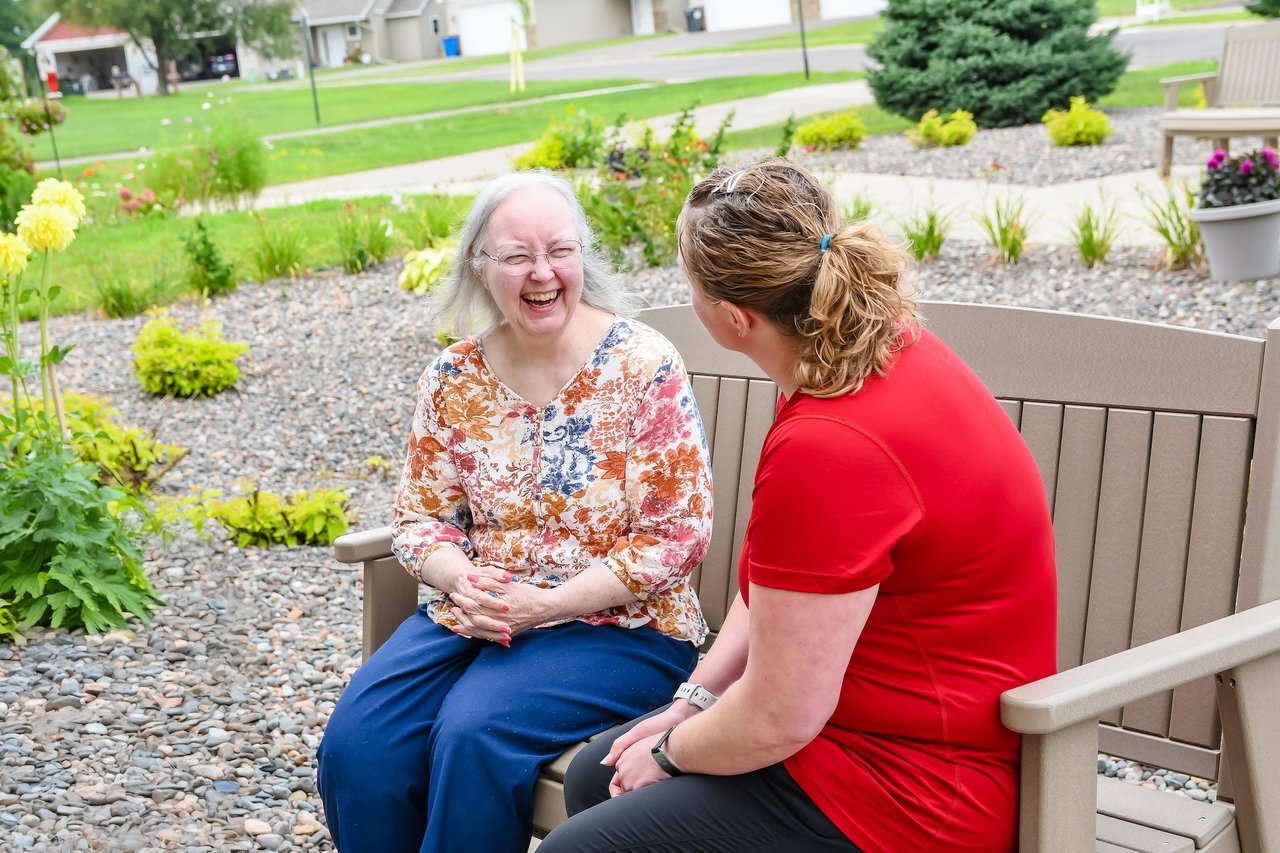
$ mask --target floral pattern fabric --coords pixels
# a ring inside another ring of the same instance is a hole
[[[451,544],[461,548],[474,563],[507,569],[517,581],[556,587],[601,560],[639,597],[626,605],[577,617],[587,623],[651,628],[700,645],[708,631],[689,578],[706,553],[711,534],[712,496],[708,449],[690,384],[677,350],[656,331],[634,320],[618,319],[589,360],[546,407],[536,408],[502,383],[486,362],[481,341],[472,338],[445,349],[421,377],[408,454],[394,507],[393,545],[396,556],[413,573],[434,550]],[[442,592],[427,586],[427,605],[434,620],[447,627],[455,624]]]

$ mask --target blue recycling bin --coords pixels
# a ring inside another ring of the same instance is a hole
[[[458,36],[444,37],[442,44],[445,58],[452,57],[458,57],[460,54],[460,41]]]

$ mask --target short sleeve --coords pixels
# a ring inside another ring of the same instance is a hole
[[[754,487],[752,508],[741,567],[751,583],[773,588],[831,594],[848,593],[868,588],[885,580],[893,571],[892,554],[896,546],[920,524],[924,516],[918,495],[899,463],[880,443],[843,421],[817,416],[795,416],[777,424],[767,439]]]

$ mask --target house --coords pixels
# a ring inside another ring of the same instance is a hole
[[[147,41],[140,48],[125,31],[109,27],[83,26],[64,21],[59,13],[53,13],[20,46],[34,55],[41,78],[47,79],[50,72],[55,73],[62,92],[112,91],[112,67],[119,69],[137,82],[141,93],[152,94],[159,90],[154,50]],[[219,78],[224,75],[252,79],[288,68],[295,73],[302,72],[296,60],[266,60],[249,47],[236,44],[232,36],[224,33],[203,33],[194,35],[190,43],[173,52],[181,79]]]
[[[702,7],[706,31],[715,31],[790,24],[798,20],[795,0],[692,0],[688,5],[693,8]],[[872,16],[878,14],[887,4],[887,0],[803,0],[802,12],[807,23],[824,20]]]

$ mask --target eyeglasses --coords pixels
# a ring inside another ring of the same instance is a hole
[[[583,244],[576,240],[564,240],[553,244],[544,252],[532,252],[522,249],[513,249],[494,255],[479,249],[479,253],[496,262],[503,273],[509,275],[525,275],[535,268],[538,257],[545,257],[549,265],[557,269],[568,269],[576,265],[582,256]]]

